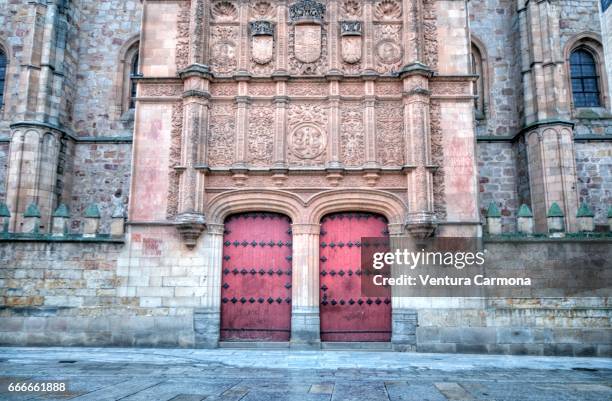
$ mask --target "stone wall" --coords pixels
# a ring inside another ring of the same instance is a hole
[[[73,128],[78,136],[131,136],[133,123],[129,118],[125,122],[121,118],[121,111],[117,112],[116,105],[120,97],[116,94],[119,76],[121,53],[126,43],[140,34],[142,6],[139,0],[112,0],[108,1],[88,0],[81,4],[81,22],[79,26],[80,41],[79,56],[79,69],[77,79],[79,90],[74,97],[74,116]]]
[[[478,151],[479,199],[481,214],[485,218],[487,208],[491,202],[495,202],[500,209],[502,214],[502,222],[505,232],[512,232],[516,231],[515,217],[519,206],[517,194],[517,172],[515,146],[510,142],[479,142],[477,147]]]
[[[220,272],[211,271],[211,260],[220,255],[221,235],[207,234],[192,252],[186,250],[173,227],[132,226],[125,244],[121,242],[0,242],[0,345],[176,346],[190,347],[214,344],[218,331],[218,314],[210,318],[220,295]],[[414,306],[418,316],[417,352],[475,352],[513,354],[612,356],[611,329],[612,308],[606,298],[491,299],[462,298],[413,298]],[[587,253],[601,252],[606,257],[612,257],[610,240],[598,241],[532,239],[487,241],[486,246],[496,263],[504,263],[520,254],[545,258],[552,253],[578,259]]]
[[[422,352],[444,352],[587,356],[610,356],[612,352],[612,330],[610,323],[612,308],[607,298],[586,297],[582,298],[560,298],[490,299],[464,298],[428,299],[418,308],[419,324],[417,331],[417,351]],[[557,241],[533,240],[491,241],[485,243],[485,248],[490,251],[487,258],[489,263],[502,266],[512,260],[514,264],[550,263],[550,255],[563,255],[564,260],[583,260],[585,255],[599,253],[605,259],[612,259],[612,248],[609,240],[597,243],[571,240]]]
[[[477,0],[468,2],[470,30],[474,41],[483,46],[486,53],[485,67],[487,76],[488,90],[485,94],[485,102],[487,106],[485,112],[486,119],[478,123],[477,135],[514,135],[517,131],[520,123],[518,113],[518,107],[520,87],[520,69],[518,63],[519,44],[516,35],[516,23],[515,2],[507,0]]]
[[[596,224],[607,225],[607,211],[612,203],[612,147],[609,142],[593,142],[576,142],[575,145],[578,192],[580,202],[585,202],[595,214],[595,220]]]
[[[74,160],[74,170],[73,189],[69,200],[64,200],[70,207],[73,216],[72,229],[77,231],[81,229],[83,212],[91,203],[97,203],[102,217],[102,232],[108,232],[108,223],[112,214],[117,207],[123,207],[126,211],[129,194],[131,167],[131,144],[119,143],[81,143],[76,146]]]

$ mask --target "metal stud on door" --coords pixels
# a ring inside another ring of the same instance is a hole
[[[286,216],[273,213],[247,213],[231,216],[226,220],[224,240],[221,299],[221,341],[288,341],[290,337],[291,305],[291,260],[292,250],[290,220]]]
[[[385,342],[391,340],[391,291],[381,297],[361,297],[361,254],[362,238],[371,237],[388,237],[387,220],[382,216],[366,213],[337,213],[324,217],[321,224],[320,261],[320,306],[321,340],[330,342],[357,341],[371,342],[375,341]]]

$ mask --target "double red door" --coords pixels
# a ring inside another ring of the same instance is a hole
[[[226,221],[225,226],[222,276],[221,307],[221,339],[227,341],[249,340],[254,341],[288,341],[290,337],[291,307],[291,273],[292,237],[289,217],[273,213],[246,213],[230,216]]]
[[[320,306],[321,340],[333,342],[346,341],[383,342],[391,340],[391,291],[383,289],[376,297],[363,296],[361,289],[361,256],[362,242],[364,238],[375,238],[388,237],[387,222],[383,216],[366,213],[339,213],[325,216],[321,225],[320,248]]]

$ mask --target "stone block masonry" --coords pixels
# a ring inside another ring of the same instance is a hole
[[[219,335],[220,274],[213,266],[219,236],[207,234],[200,240],[194,251],[188,251],[172,227],[131,227],[125,242],[48,242],[40,241],[0,242],[0,345],[23,345],[183,347],[217,347]],[[394,342],[403,345],[396,350],[430,352],[597,356],[612,356],[610,319],[612,311],[605,298],[474,299],[469,298],[412,299],[413,306],[393,311]],[[612,252],[609,241],[532,239],[488,240],[486,246],[500,263],[520,255],[563,254],[572,259],[593,252]]]

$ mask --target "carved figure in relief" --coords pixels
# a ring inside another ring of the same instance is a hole
[[[396,43],[390,40],[382,40],[377,46],[377,52],[378,56],[382,62],[388,64],[392,64],[397,62],[401,60],[402,52],[401,47]]]
[[[251,13],[252,17],[259,20],[266,19],[270,19],[274,18],[275,9],[269,1],[257,1],[253,3],[251,9]]]
[[[362,12],[360,1],[354,0],[347,0],[342,3],[342,12],[345,17],[349,18],[353,18],[360,17]]]
[[[322,154],[326,147],[327,142],[325,133],[320,128],[313,124],[305,123],[295,128],[290,137],[290,148],[293,154],[304,159],[312,159]]]

